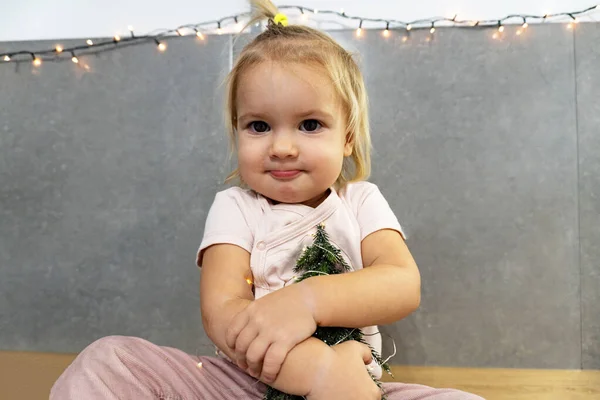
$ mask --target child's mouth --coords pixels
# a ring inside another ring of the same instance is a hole
[[[294,178],[302,172],[299,170],[272,170],[268,172],[274,177],[274,178],[283,180],[290,179]]]

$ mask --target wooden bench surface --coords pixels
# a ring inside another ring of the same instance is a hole
[[[583,400],[600,399],[600,371],[555,370],[505,369],[398,366],[391,367],[395,378],[384,377],[385,381],[393,380],[410,383],[417,383],[435,387],[451,387],[478,394],[489,400]],[[74,358],[75,354],[34,353],[22,352],[0,352],[0,399],[24,399],[29,400],[48,399],[49,389],[57,378]]]

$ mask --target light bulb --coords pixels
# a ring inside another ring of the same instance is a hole
[[[222,33],[222,28],[218,27],[220,28],[217,28],[217,34],[221,35],[223,32]]]
[[[359,37],[362,35],[362,28],[357,28],[356,32],[356,36]]]
[[[412,30],[412,25],[410,24],[408,24],[406,28],[407,32],[408,31]]]
[[[526,21],[525,23],[523,23],[522,27],[523,29],[527,29],[529,25]]]
[[[390,33],[389,29],[386,28],[383,32],[383,36],[385,37],[389,37]]]
[[[178,36],[183,36],[183,32],[179,29],[177,29],[176,32]]]
[[[90,46],[94,45],[93,44],[93,41],[89,39],[85,42]]]
[[[6,55],[4,58],[4,60],[5,62],[9,62],[11,60],[10,56]]]
[[[72,57],[72,62],[76,64],[80,63],[79,62],[79,59],[75,56]]]
[[[437,28],[433,27],[430,29],[430,33],[433,34],[435,33],[436,29]]]
[[[133,33],[134,29],[132,25],[130,25],[129,24],[128,29],[131,33],[132,31]]]
[[[161,43],[157,44],[159,45],[157,46],[159,51],[164,52],[167,48],[166,44],[161,42]]]
[[[198,362],[197,366],[198,368],[202,368],[203,366],[202,362]]]
[[[197,30],[196,35],[200,40],[204,40],[204,36],[199,30],[198,32]]]
[[[59,45],[57,45],[55,49],[56,53],[61,53],[63,51],[63,47]]]
[[[42,60],[41,59],[36,57],[33,61],[33,65],[37,67],[38,67],[42,64]]]
[[[121,39],[119,35],[115,35],[114,37],[114,41],[117,42],[119,42]]]
[[[501,26],[499,26],[498,30],[500,33],[504,32],[505,28],[502,24]]]
[[[319,10],[318,12],[318,9],[314,9],[313,13],[314,11],[314,14],[318,14]]]

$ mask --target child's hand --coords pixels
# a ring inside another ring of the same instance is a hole
[[[299,343],[312,336],[317,327],[312,308],[312,298],[309,290],[305,290],[301,283],[283,288],[254,301],[233,318],[226,335],[226,341],[228,346],[235,351],[236,361],[239,367],[245,370],[252,376],[268,384],[274,382],[289,351]]]
[[[366,366],[372,362],[372,354],[369,347],[356,341],[347,341],[331,347],[334,351],[333,358],[323,369],[323,374],[317,377],[310,392],[306,395],[307,400],[323,400],[334,399],[357,400],[380,400],[382,394],[380,389],[375,383],[368,372]]]

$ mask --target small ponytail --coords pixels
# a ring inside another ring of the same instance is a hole
[[[279,13],[278,9],[271,0],[250,0],[251,5],[252,9],[253,18],[260,20],[268,19],[272,19]]]

